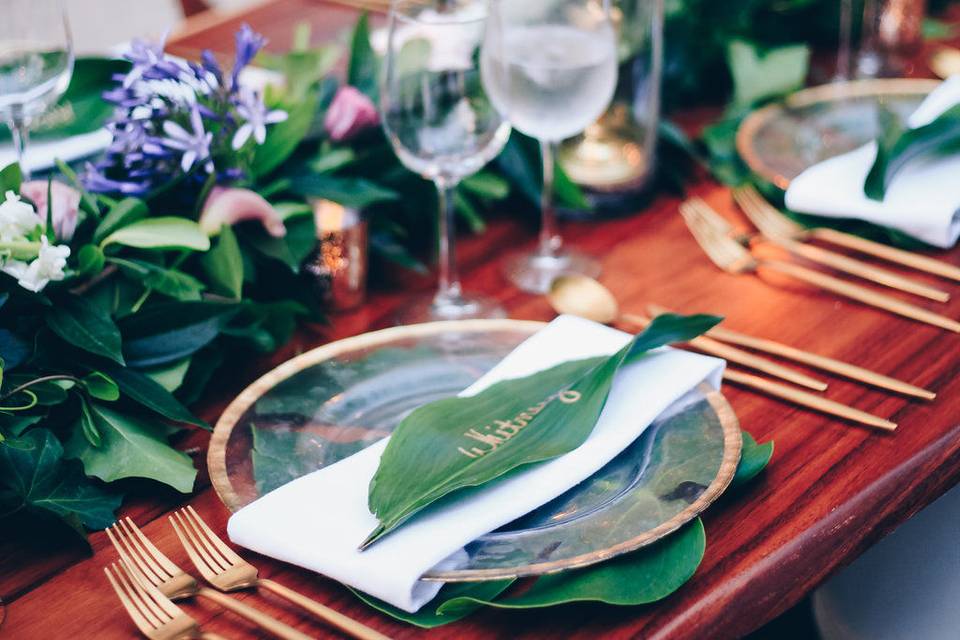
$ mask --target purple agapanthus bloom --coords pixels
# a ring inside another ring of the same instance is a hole
[[[251,136],[259,144],[264,144],[266,137],[266,125],[285,121],[289,115],[283,110],[268,110],[259,93],[248,88],[241,87],[236,108],[237,112],[244,122],[237,130],[232,141],[232,148],[239,151]]]
[[[225,81],[223,68],[212,53],[204,51],[199,62],[187,62],[164,54],[163,45],[135,41],[126,57],[132,64],[129,72],[116,78],[117,86],[103,94],[117,108],[107,127],[114,138],[99,162],[88,165],[82,179],[90,191],[123,195],[149,195],[176,180],[185,188],[176,191],[186,199],[195,196],[211,176],[217,184],[231,185],[246,178],[252,154],[238,151],[252,138],[257,144],[265,143],[268,125],[287,119],[286,112],[268,110],[261,96],[240,86],[237,77],[265,44],[265,39],[245,25],[236,35],[236,56],[229,81]]]
[[[168,148],[182,151],[181,167],[184,172],[189,172],[195,163],[202,163],[208,172],[213,171],[213,164],[210,158],[210,147],[213,140],[213,133],[205,131],[202,114],[195,104],[190,113],[190,125],[193,131],[188,131],[172,120],[163,121],[163,130],[167,137],[162,140],[162,144]]]
[[[235,60],[231,77],[231,87],[234,89],[238,88],[238,78],[240,73],[245,67],[249,65],[259,51],[266,45],[267,41],[263,36],[253,31],[245,22],[235,36],[236,49]]]

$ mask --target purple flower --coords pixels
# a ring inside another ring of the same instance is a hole
[[[236,52],[234,66],[232,70],[231,81],[231,87],[235,89],[238,87],[238,78],[240,73],[254,58],[259,51],[266,45],[267,41],[263,36],[253,31],[248,24],[244,23],[235,36],[236,48]]]
[[[341,142],[349,140],[365,130],[379,124],[379,114],[371,99],[354,87],[345,84],[339,89],[327,111],[324,122],[324,128],[333,142]]]
[[[180,164],[182,171],[187,172],[198,162],[203,162],[208,173],[213,171],[213,164],[210,158],[210,148],[213,138],[213,133],[205,131],[202,116],[200,111],[195,104],[190,112],[190,124],[193,131],[188,131],[172,120],[163,121],[163,130],[167,137],[162,140],[163,146],[183,152]]]
[[[131,42],[129,51],[124,56],[132,63],[132,67],[124,79],[122,85],[126,90],[143,77],[146,72],[156,66],[164,57],[164,51],[166,35],[157,43],[149,43],[141,39],[135,39]]]
[[[244,146],[251,135],[260,146],[266,141],[266,125],[285,121],[289,115],[284,111],[280,110],[268,111],[261,97],[257,92],[242,86],[239,91],[239,99],[236,109],[239,116],[245,121],[237,130],[232,141],[232,148],[237,151]]]
[[[213,53],[209,50],[204,50],[201,54],[201,60],[203,69],[217,79],[218,84],[222,84],[223,73],[221,68]]]

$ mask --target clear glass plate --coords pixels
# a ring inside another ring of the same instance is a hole
[[[399,327],[352,338],[321,347],[289,361],[254,383],[230,405],[216,426],[207,457],[212,483],[229,510],[236,510],[285,483],[340,460],[388,435],[407,414],[424,403],[457,394],[487,371],[544,323],[509,320],[474,320]],[[741,444],[738,420],[721,394],[703,385],[663,415],[634,444],[594,476],[526,516],[476,540],[467,547],[467,559],[457,570],[427,574],[427,580],[470,581],[548,573],[595,563],[654,542],[695,517],[728,486],[739,460]]]
[[[802,90],[791,95],[782,102],[772,104],[752,112],[741,124],[737,134],[737,149],[742,159],[757,176],[785,190],[792,179],[811,166],[829,158],[851,151],[875,139],[878,133],[878,108],[881,103],[902,118],[908,117],[940,82],[935,80],[919,79],[872,79],[825,85]]]

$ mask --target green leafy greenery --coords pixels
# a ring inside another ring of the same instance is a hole
[[[531,376],[500,382],[473,396],[443,399],[420,407],[402,421],[392,436],[370,485],[369,508],[381,523],[364,544],[369,544],[397,527],[428,505],[458,490],[482,485],[523,466],[557,457],[578,447],[591,433],[607,399],[614,376],[620,367],[643,356],[650,350],[674,342],[685,341],[703,333],[721,320],[714,316],[681,316],[668,314],[659,317],[615,355],[564,363]],[[484,432],[483,425],[489,425],[498,417],[511,424],[505,433],[502,427],[489,434]],[[466,438],[464,431],[473,427],[477,438]],[[425,450],[423,441],[432,442]],[[483,443],[480,449],[470,446]]]
[[[925,155],[960,151],[960,106],[954,106],[926,125],[915,128],[907,128],[891,110],[880,108],[881,133],[877,141],[877,155],[865,182],[864,193],[871,199],[882,201],[891,182],[898,172],[912,160]]]
[[[696,519],[678,531],[652,545],[593,566],[540,577],[517,584],[515,580],[507,580],[475,583],[454,583],[444,586],[436,598],[412,615],[361,592],[353,591],[366,604],[396,619],[424,628],[433,628],[460,620],[486,606],[507,609],[527,609],[557,606],[574,602],[594,602],[622,606],[637,606],[657,602],[678,590],[692,577],[701,562],[706,546],[706,536],[701,519]],[[732,487],[743,486],[757,476],[767,465],[773,452],[773,441],[759,446],[749,433],[742,432],[744,447]]]

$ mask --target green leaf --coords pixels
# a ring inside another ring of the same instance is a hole
[[[741,40],[731,40],[727,46],[727,59],[734,82],[734,108],[747,108],[760,100],[783,95],[803,86],[809,66],[810,51],[808,45],[791,45],[778,47],[762,52],[752,43]]]
[[[191,363],[191,358],[186,358],[178,362],[144,371],[142,373],[169,392],[172,393],[181,387]]]
[[[879,113],[881,132],[877,142],[878,149],[876,158],[867,177],[864,187],[864,192],[870,199],[882,201],[895,176],[911,161],[923,155],[956,151],[960,146],[960,105],[956,105],[925,126],[909,129],[900,121],[895,113],[881,106]]]
[[[93,242],[98,245],[111,234],[118,230],[131,225],[148,217],[150,211],[144,201],[136,198],[125,198],[114,205],[109,209],[95,230],[93,237]]]
[[[82,297],[71,295],[59,299],[45,315],[46,325],[66,342],[88,352],[108,358],[120,364],[124,362],[121,350],[121,338],[119,330],[109,315],[98,307]]]
[[[103,369],[117,384],[122,394],[128,398],[166,418],[178,422],[190,424],[204,428],[209,428],[206,423],[193,415],[186,407],[161,385],[145,375],[130,368],[104,364]]]
[[[118,400],[120,396],[120,391],[117,383],[104,373],[96,371],[86,376],[81,380],[81,384],[91,396],[97,399],[110,402]]]
[[[766,468],[774,452],[774,444],[772,440],[759,446],[750,433],[742,431],[743,444],[741,458],[734,477],[731,484],[731,488],[742,486],[750,481]]]
[[[124,354],[130,366],[138,368],[154,367],[180,360],[191,355],[214,340],[228,320],[240,307],[234,304],[201,301],[189,302],[155,304],[121,321],[121,327],[124,339]]]
[[[138,221],[113,232],[100,243],[102,248],[114,244],[146,249],[186,249],[203,252],[210,248],[210,240],[195,221],[179,217],[157,217]]]
[[[336,202],[350,208],[363,209],[373,204],[398,200],[401,195],[393,190],[379,185],[367,179],[354,177],[344,177],[318,173],[310,173],[292,177],[290,183],[289,191],[305,197],[322,198]]]
[[[396,619],[427,629],[434,628],[463,619],[498,596],[514,583],[513,579],[491,581],[476,583],[449,583],[443,587],[436,598],[415,613],[409,613],[362,592],[350,589],[358,598],[368,605]],[[444,609],[442,614],[435,603],[441,603],[440,609]]]
[[[81,407],[80,422],[81,432],[89,444],[94,447],[99,447],[102,443],[102,437],[94,419],[88,403],[85,399],[81,399],[80,403]]]
[[[56,159],[55,163],[58,169],[74,189],[80,192],[82,208],[86,211],[98,217],[100,216],[100,208],[95,197],[90,194],[85,188],[82,182],[71,168],[60,159]]]
[[[235,234],[229,225],[223,225],[217,245],[201,257],[201,264],[215,292],[228,297],[239,300],[241,296],[244,273],[243,261],[239,245]]]
[[[458,601],[446,602],[438,608],[438,613],[456,614],[463,606],[488,605],[500,608],[515,609],[539,608],[578,602],[600,602],[613,605],[632,606],[652,603],[661,600],[676,591],[692,577],[702,560],[706,546],[705,531],[701,520],[698,518],[679,531],[652,545],[587,568],[540,577],[529,590],[520,595],[502,600],[490,601],[468,596]]]
[[[119,266],[124,274],[134,282],[141,284],[148,289],[153,290],[181,301],[191,301],[200,300],[202,292],[205,288],[202,282],[192,276],[174,269],[168,269],[148,261],[131,259],[109,258],[110,262]]]
[[[114,511],[120,506],[121,497],[104,490],[83,476],[77,465],[63,460],[63,447],[53,434],[45,429],[35,429],[15,440],[9,439],[0,444],[0,484],[6,491],[0,491],[0,499],[7,511],[23,508],[52,514],[62,519],[82,536],[84,532],[77,522],[91,529],[104,529],[115,521]]]
[[[483,198],[494,200],[501,200],[507,197],[510,192],[510,183],[504,178],[490,171],[482,171],[464,179],[460,184],[463,188]]]
[[[8,165],[0,171],[0,196],[10,190],[19,195],[23,179],[22,171],[19,164],[15,162]]]
[[[348,64],[347,82],[371,98],[375,103],[378,99],[379,89],[378,81],[379,75],[379,60],[371,45],[368,13],[364,12],[360,17],[353,31],[350,46],[350,58]]]
[[[286,111],[288,115],[287,120],[270,126],[265,143],[257,147],[251,166],[251,171],[254,177],[261,178],[271,173],[287,160],[304,139],[309,132],[318,108],[318,98],[315,92],[307,96],[304,100],[291,104],[283,104],[275,106]]]
[[[98,245],[88,244],[81,247],[78,253],[78,266],[77,271],[79,277],[91,277],[100,273],[103,269],[105,265],[105,255]]]
[[[575,449],[590,435],[607,399],[614,376],[621,366],[641,356],[651,349],[673,342],[688,340],[703,333],[721,320],[714,316],[690,316],[664,315],[657,318],[625,347],[614,355],[564,363],[527,377],[500,382],[473,396],[443,399],[420,407],[403,420],[391,437],[369,487],[369,509],[381,523],[363,544],[368,545],[394,529],[425,507],[457,490],[482,485],[522,466],[555,458]],[[499,416],[505,422],[495,431],[485,434],[475,429],[464,433],[465,425],[490,425]],[[513,422],[513,416],[520,416],[519,422]],[[498,455],[487,455],[495,449]]]
[[[314,220],[312,216],[305,216],[286,222],[287,234],[282,238],[277,238],[260,233],[255,234],[244,234],[245,243],[264,256],[284,263],[292,273],[298,273],[303,262],[317,245],[317,240]]]
[[[94,447],[76,431],[67,446],[68,457],[80,459],[86,473],[107,482],[128,478],[148,478],[168,485],[183,493],[189,493],[193,488],[197,473],[189,456],[172,448],[166,440],[171,430],[160,422],[118,412],[102,404],[91,403],[90,412],[102,439],[100,446]]]

